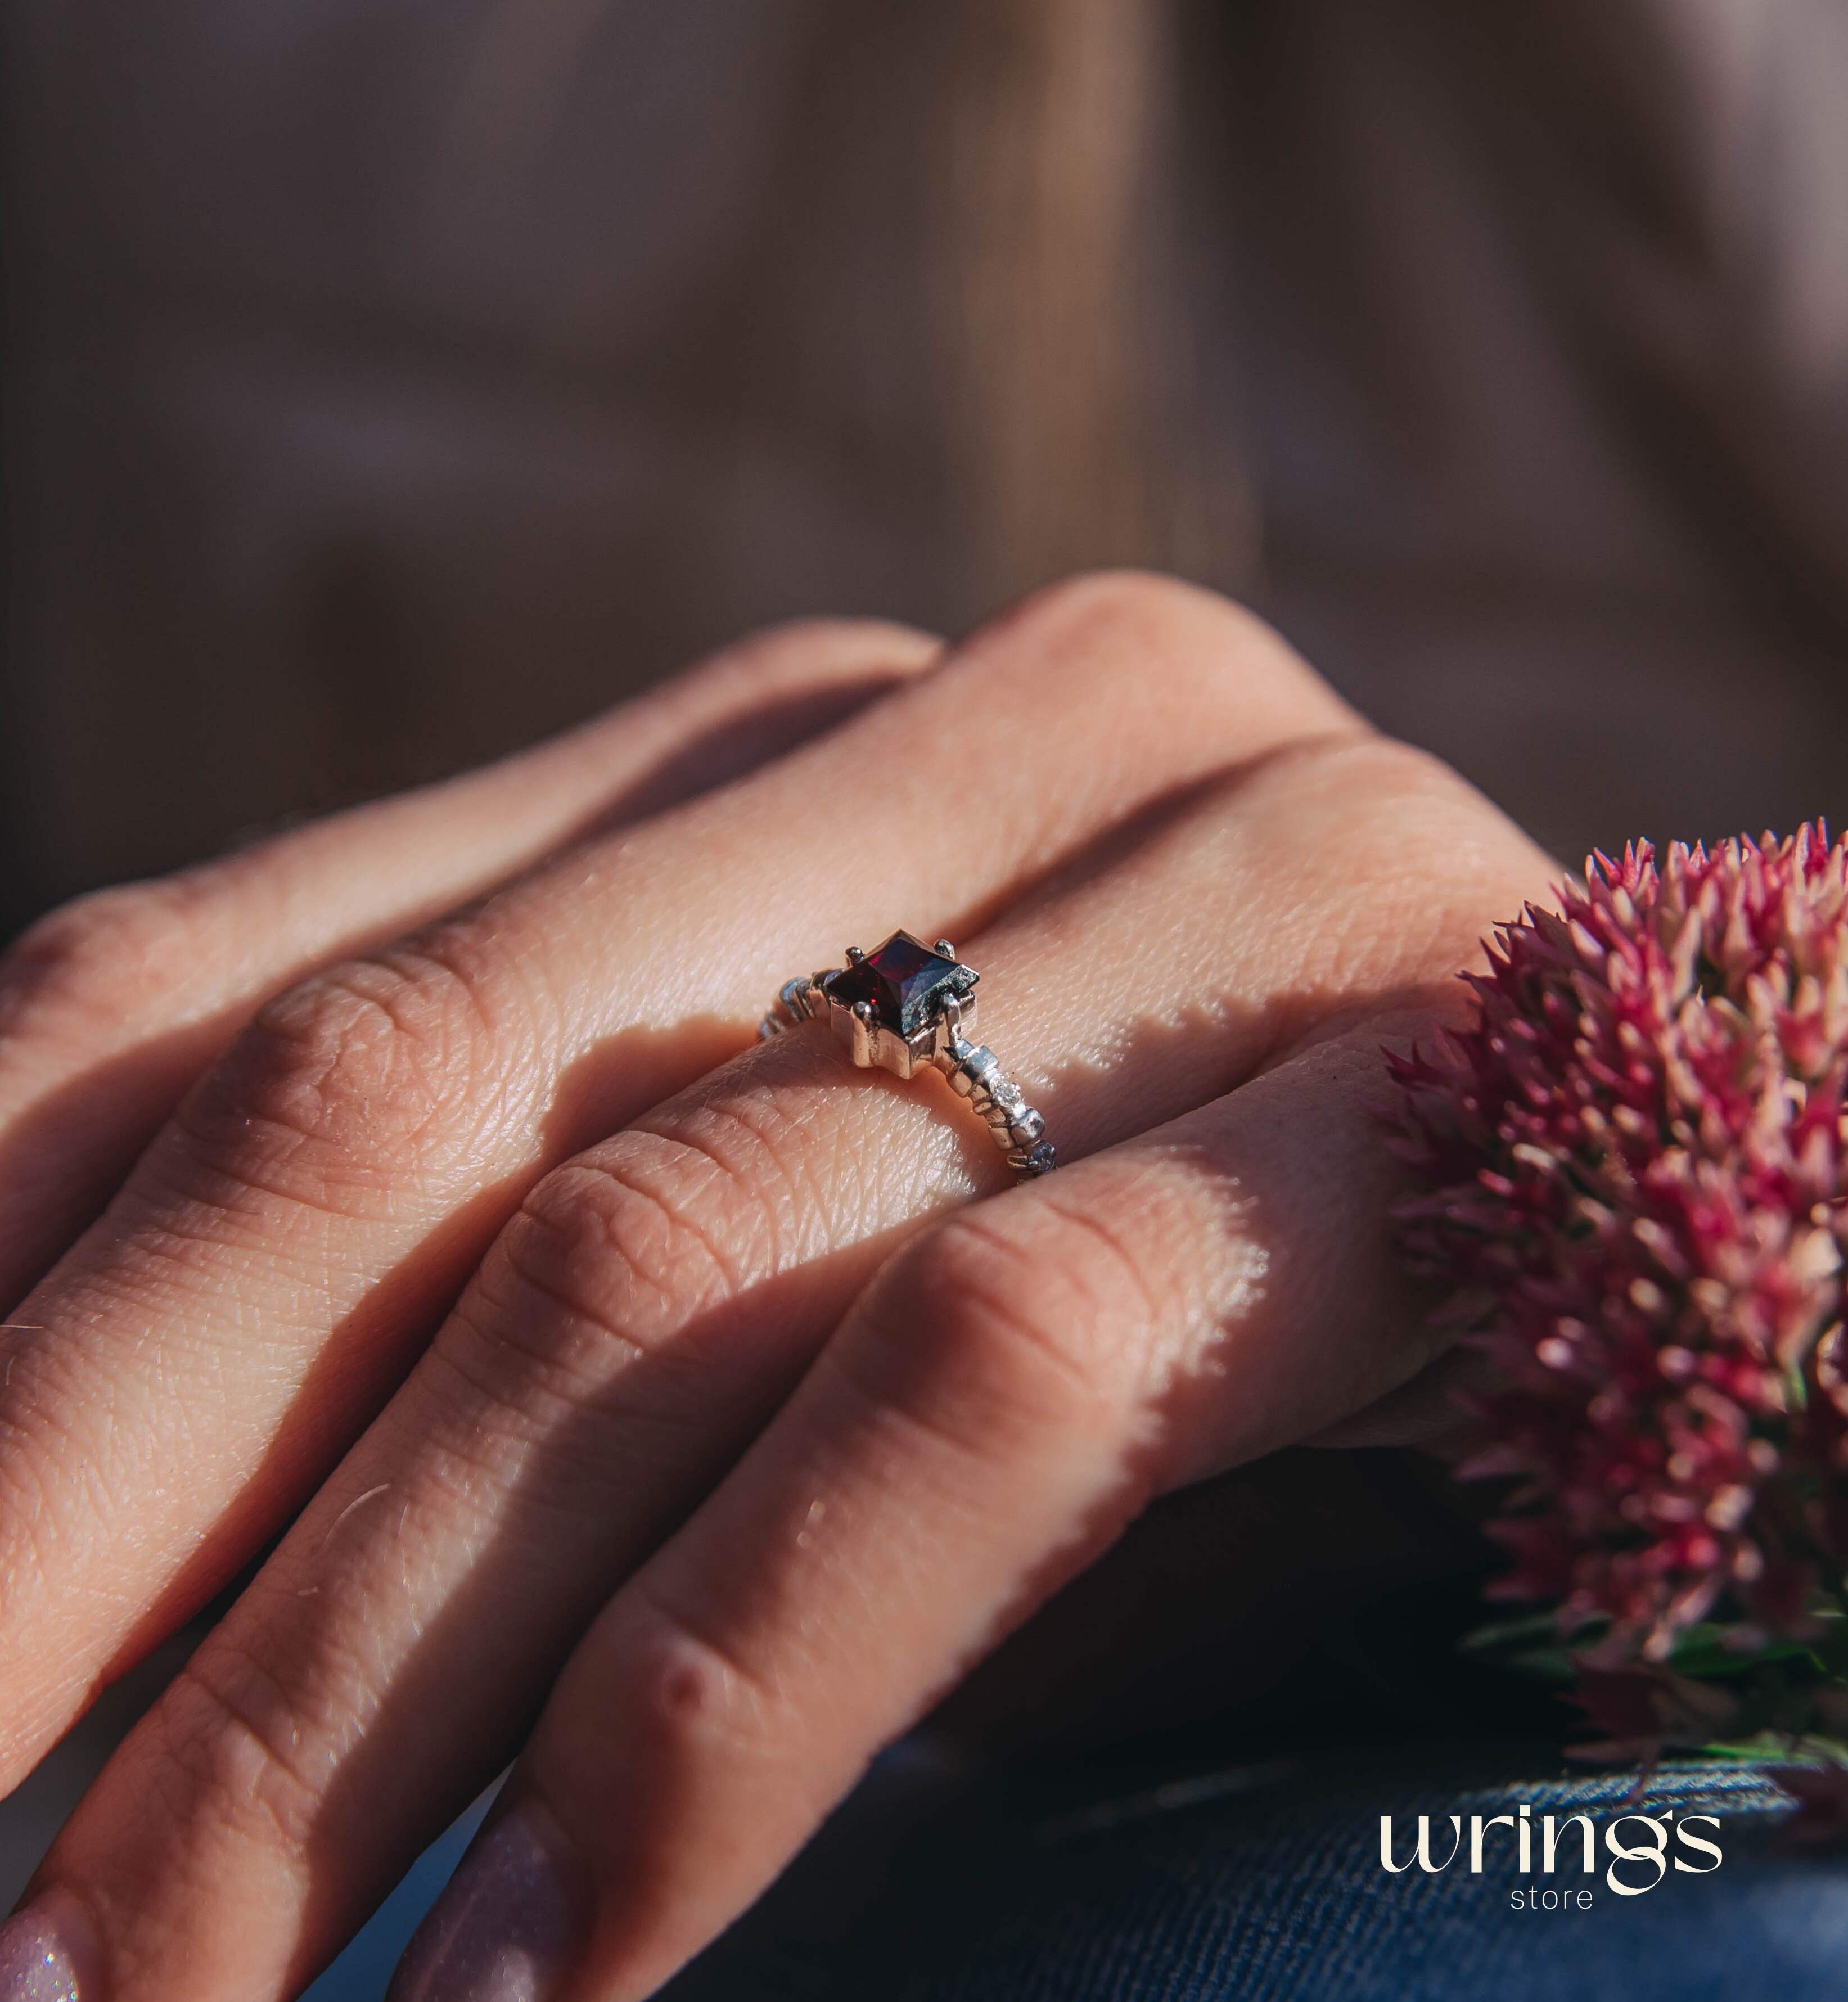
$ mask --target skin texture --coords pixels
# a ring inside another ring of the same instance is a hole
[[[1266,630],[1227,603],[1159,579],[1112,575],[1057,587],[950,650],[880,627],[786,631],[526,762],[277,842],[187,887],[126,892],[95,940],[68,913],[0,971],[0,1194],[22,1179],[13,1135],[141,1052],[162,1086],[95,1098],[12,1257],[0,1425],[0,1774],[16,1781],[94,1693],[286,1529],[254,1581],[100,1777],[45,1861],[27,1924],[63,1911],[83,2002],[267,2002],[296,1992],[448,1815],[525,1742],[502,1808],[399,1977],[399,2002],[614,2002],[646,1995],[757,1894],[866,1763],[1163,1495],[1380,1410],[1393,1438],[1421,1421],[1386,1400],[1431,1360],[1431,1340],[1391,1267],[1384,1221],[1394,1181],[1373,1124],[1382,1043],[1430,1033],[1487,928],[1546,886],[1546,858],[1448,770],[1373,734]],[[898,925],[954,941],[983,975],[982,1031],[1041,1107],[1068,1167],[1013,1189],[985,1132],[940,1083],[853,1072],[819,1028],[754,1045],[750,1026],[779,984]],[[717,772],[676,750],[769,693],[785,718]],[[152,938],[171,967],[140,1010],[120,1006]]]

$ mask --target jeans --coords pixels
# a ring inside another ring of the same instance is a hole
[[[760,1906],[670,1986],[668,2002],[1450,2002],[1491,1995],[1509,2002],[1738,2002],[1761,1995],[1802,2002],[1848,1994],[1848,1855],[1790,1853],[1777,1840],[1781,1797],[1753,1770],[1716,1762],[1687,1763],[1658,1775],[1640,1806],[1664,1829],[1664,1868],[1653,1887],[1626,1896],[1609,1882],[1650,1882],[1654,1864],[1614,1857],[1607,1832],[1625,1805],[1630,1777],[1563,1770],[1557,1753],[1531,1746],[1370,1746],[1106,1779],[972,1780],[921,1746],[890,1753]],[[478,1810],[427,1856],[353,1948],[310,1991],[312,2002],[375,2002],[396,1951],[459,1852]],[[1470,1869],[1470,1815],[1518,1815],[1525,1801],[1532,1831],[1529,1870],[1519,1870],[1515,1829],[1485,1826],[1480,1871]],[[1593,1819],[1595,1871],[1585,1875],[1581,1826],[1566,1826],[1552,1873],[1540,1868],[1542,1821],[1583,1810]],[[1461,1840],[1447,1867],[1427,1873],[1412,1857],[1419,1814],[1431,1818],[1429,1860],[1444,1862],[1457,1815]],[[1397,1875],[1380,1863],[1381,1815],[1392,1817]],[[1721,1857],[1668,1831],[1700,1812],[1718,1820],[1689,1825]],[[1654,1837],[1630,1822],[1616,1839],[1646,1853]],[[1558,1886],[1564,1906],[1529,1906]]]

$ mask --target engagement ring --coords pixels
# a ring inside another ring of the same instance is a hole
[[[935,1066],[983,1118],[1012,1169],[1025,1179],[1045,1174],[1057,1163],[1041,1114],[1026,1104],[1020,1086],[1002,1073],[992,1050],[968,1040],[975,1024],[977,972],[958,961],[948,940],[930,945],[901,929],[870,954],[849,947],[846,966],[790,980],[759,1026],[763,1038],[779,1034],[807,1021],[826,1019],[859,1068],[880,1066],[907,1079],[924,1066]]]

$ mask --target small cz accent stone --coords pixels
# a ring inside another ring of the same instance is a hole
[[[966,997],[976,984],[976,972],[901,929],[860,960],[828,975],[821,985],[830,999],[850,1009],[863,1001],[870,1006],[873,1022],[906,1039],[932,1021],[946,996]]]

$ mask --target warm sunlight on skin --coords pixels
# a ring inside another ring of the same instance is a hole
[[[1375,1125],[1382,1045],[1429,1032],[1487,928],[1545,888],[1546,859],[1448,769],[1371,731],[1265,628],[1226,602],[1159,579],[1110,575],[1055,588],[952,649],[885,626],[836,625],[775,633],[574,737],[462,781],[292,834],[175,886],[127,891],[51,919],[0,968],[0,1307],[10,1307],[0,1404],[0,1784],[17,1782],[92,1698],[288,1527],[254,1582],[97,1781],[42,1868],[37,1917],[96,2002],[281,2002],[333,1954],[419,1849],[533,1731],[494,1821],[400,1975],[404,2002],[497,1954],[584,2002],[642,1997],[754,1898],[884,1746],[1160,1494],[1352,1419],[1426,1363],[1431,1342],[1392,1267],[1384,1216],[1396,1182]],[[751,1027],[782,982],[903,925],[980,969],[982,1031],[1043,1111],[1065,1167],[1014,1188],[986,1132],[940,1079],[854,1070],[818,1026],[753,1045]]]

